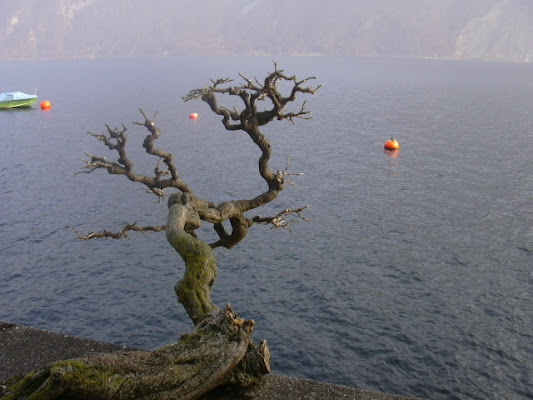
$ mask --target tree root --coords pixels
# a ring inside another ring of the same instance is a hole
[[[266,341],[256,346],[251,338],[255,321],[240,319],[228,306],[213,317],[203,320],[192,333],[183,335],[177,343],[166,346],[152,352],[143,351],[93,354],[78,359],[55,362],[22,377],[13,378],[7,381],[0,396],[2,400],[101,399],[177,399],[190,400],[195,399],[221,385],[235,385],[246,386],[258,382],[262,376],[270,372],[270,355]]]

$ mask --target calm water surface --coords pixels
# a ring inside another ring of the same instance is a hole
[[[344,58],[288,58],[277,60],[286,71],[303,77],[315,74],[324,87],[307,102],[315,117],[311,121],[277,122],[266,128],[275,148],[274,169],[283,169],[290,154],[294,171],[306,173],[260,214],[274,214],[283,208],[310,205],[308,216],[314,222],[293,224],[293,233],[256,227],[242,245],[230,251],[218,249],[220,271],[213,298],[220,305],[230,302],[242,316],[257,320],[256,338],[270,341],[275,372],[369,389],[437,399],[531,399],[531,298],[533,237],[532,200],[533,66],[474,62],[375,60]],[[183,103],[179,97],[220,77],[238,78],[237,72],[260,78],[273,69],[271,60],[259,58],[76,61],[1,64],[2,91],[39,89],[38,94],[54,104],[48,113],[37,108],[0,112],[0,231],[0,319],[84,337],[150,349],[169,343],[193,328],[175,297],[172,286],[183,274],[183,265],[162,234],[132,236],[126,240],[78,241],[69,225],[83,232],[118,228],[127,223],[165,224],[167,209],[126,179],[101,173],[75,175],[86,152],[114,157],[85,132],[102,132],[107,124],[128,126],[131,153],[139,172],[150,173],[155,164],[139,150],[144,131],[131,123],[142,120],[138,107],[154,115],[165,135],[159,143],[175,154],[180,173],[199,195],[215,201],[254,196],[263,187],[256,171],[258,152],[244,134],[227,132],[203,102]],[[383,142],[392,135],[403,144],[400,153],[384,153]],[[201,115],[196,122],[186,118],[194,110]]]

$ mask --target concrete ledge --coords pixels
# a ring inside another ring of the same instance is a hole
[[[58,360],[75,358],[94,352],[106,352],[136,350],[136,349],[71,336],[0,321],[0,383],[11,377],[27,373],[44,365]],[[237,398],[232,394],[228,394],[221,391],[207,395],[204,400],[323,400],[414,400],[409,397],[362,390],[343,386],[271,374],[264,381],[261,385],[250,389]]]

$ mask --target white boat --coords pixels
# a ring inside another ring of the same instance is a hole
[[[37,95],[32,95],[16,91],[18,92],[8,92],[0,94],[0,109],[12,108],[23,107],[29,107],[37,102],[38,99]]]

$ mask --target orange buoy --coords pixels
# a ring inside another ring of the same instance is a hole
[[[190,119],[197,119],[199,117],[198,113],[194,112],[195,113],[191,113],[189,116]]]
[[[51,108],[52,106],[50,101],[46,100],[40,103],[41,109],[46,110],[52,109]]]
[[[400,145],[398,141],[392,137],[390,138],[392,139],[387,140],[384,145],[384,148],[387,150],[395,150],[400,148]]]

